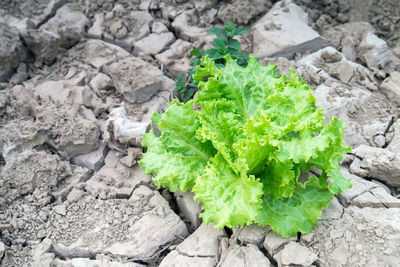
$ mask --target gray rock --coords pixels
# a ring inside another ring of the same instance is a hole
[[[35,95],[44,98],[49,98],[53,102],[58,105],[67,103],[77,105],[83,105],[94,110],[97,109],[106,109],[105,105],[99,97],[95,94],[92,91],[88,86],[76,86],[74,80],[72,79],[70,80],[60,80],[56,81],[48,80],[44,81],[33,87],[33,91]]]
[[[90,193],[96,197],[100,195],[103,199],[118,198],[129,198],[136,187],[142,184],[149,184],[151,180],[150,176],[145,175],[143,170],[137,165],[132,168],[128,168],[119,162],[118,154],[114,151],[110,151],[107,156],[105,161],[105,165],[87,181],[85,189]]]
[[[53,208],[54,212],[60,215],[64,215],[62,216],[66,215],[67,211],[66,210],[66,206],[64,205],[58,205]]]
[[[375,136],[373,140],[375,145],[378,147],[384,147],[386,143],[386,139],[385,136],[381,135],[383,134],[379,134]]]
[[[153,190],[152,190],[147,186],[143,185],[139,185],[134,191],[129,199],[135,201],[139,201],[143,199],[149,200],[153,195]]]
[[[201,212],[201,206],[198,202],[194,200],[194,194],[191,192],[182,192],[178,191],[174,193],[175,198],[180,211],[185,219],[189,221],[192,229],[195,229],[199,227],[201,223],[201,221],[199,217],[199,213]]]
[[[159,21],[154,21],[151,27],[152,34],[153,33],[158,33],[156,34],[164,33],[168,32],[168,29],[165,24]]]
[[[151,0],[144,0],[140,2],[139,10],[141,10],[146,11],[150,9]]]
[[[55,258],[55,254],[53,253],[46,253],[44,254],[43,254],[37,259],[32,263],[32,267],[51,267],[52,265],[52,263]]]
[[[142,103],[148,100],[158,91],[162,88],[162,77],[161,79],[162,72],[157,68],[137,57],[128,57],[113,62],[102,67],[103,72],[111,77],[117,90],[123,95],[126,100],[132,103]]]
[[[372,178],[371,182],[374,183],[378,185],[389,194],[391,194],[391,191],[388,186],[381,182],[373,179]]]
[[[391,73],[389,77],[387,78],[381,83],[380,88],[385,95],[386,95],[388,99],[397,105],[400,105],[400,72],[396,71],[392,73]]]
[[[205,257],[213,257],[216,262],[219,257],[219,239],[227,235],[224,230],[219,230],[215,229],[213,224],[207,224],[209,225],[203,223],[195,232],[185,239],[186,240],[177,246],[176,250],[182,254],[194,257],[194,256]]]
[[[2,137],[0,143],[0,149],[3,149],[4,141],[14,143],[7,151],[4,156],[11,156],[16,153],[31,149],[32,147],[37,146],[46,142],[55,149],[56,149],[61,156],[69,160],[72,157],[82,154],[88,153],[96,149],[100,133],[96,122],[85,118],[81,112],[81,108],[75,106],[73,109],[70,105],[55,105],[47,99],[44,98],[41,105],[36,106],[35,113],[36,117],[36,121],[26,120],[21,121],[18,133],[9,128],[16,127],[14,123],[0,129],[0,134]],[[29,105],[31,99],[27,99],[24,105]],[[23,95],[24,91],[18,90]]]
[[[94,91],[99,93],[101,91],[109,89],[114,87],[112,80],[109,76],[103,73],[99,73],[90,81],[89,85]]]
[[[34,17],[32,20],[34,24],[34,27],[32,28],[37,28],[44,23],[50,18],[54,16],[56,13],[58,9],[59,9],[69,1],[65,0],[50,0],[47,5],[42,11],[40,15]]]
[[[351,169],[355,172],[354,173],[363,177],[365,176],[375,178],[375,179],[386,183],[392,186],[400,186],[400,159],[397,155],[390,151],[386,149],[371,147],[365,145],[361,145],[353,151],[357,156],[362,159],[360,167],[365,171],[360,171],[355,168]],[[352,162],[352,165],[357,163]]]
[[[299,244],[295,242],[291,241],[286,245],[284,247],[281,251],[277,253],[274,257],[278,264],[278,267],[289,266],[300,266],[304,267],[312,265],[318,258],[318,256],[308,248]]]
[[[33,18],[29,18],[27,17],[23,18],[14,16],[14,15],[18,15],[11,10],[11,12],[6,8],[0,7],[0,13],[1,15],[0,20],[0,24],[4,25],[8,27],[16,28],[19,32],[22,32],[29,28],[36,28],[35,23]],[[64,1],[66,0],[62,0],[60,1]]]
[[[155,210],[159,210],[160,206],[163,210],[163,215],[146,214],[135,223],[128,231],[131,236],[128,240],[121,242],[117,242],[113,244],[106,250],[113,254],[146,259],[155,253],[159,247],[174,240],[178,237],[184,237],[188,234],[186,226],[179,218],[179,217],[170,210],[168,202],[160,195],[156,193],[149,201],[152,205],[156,207]]]
[[[169,48],[169,49],[160,54],[156,55],[155,57],[159,64],[163,66],[165,71],[168,76],[173,77],[177,77],[180,72],[183,76],[191,69],[190,60],[190,51],[194,46],[189,42],[184,41],[178,38]]]
[[[387,140],[390,142],[387,147],[387,149],[400,156],[400,122],[398,119],[397,121],[393,123],[393,124],[389,130],[393,130],[392,132],[392,136],[391,140]],[[388,138],[388,132],[386,135],[386,138]]]
[[[233,3],[223,5],[219,8],[217,17],[223,22],[227,22],[231,21],[237,24],[242,25],[247,25],[251,20],[264,13],[268,10],[268,2],[260,0],[254,1],[247,0],[243,1],[239,0],[235,0],[231,2]]]
[[[343,207],[336,198],[333,198],[330,202],[329,206],[323,209],[322,212],[322,216],[320,220],[331,220],[340,219],[343,213]]]
[[[35,267],[42,267],[40,266],[46,267],[50,267],[52,262],[56,255],[52,253],[48,253],[50,250],[52,246],[52,240],[48,238],[45,238],[32,252],[32,259],[33,261],[32,266]]]
[[[342,42],[341,52],[344,54],[346,58],[352,61],[355,61],[357,57],[356,51],[355,50],[356,46],[356,42],[350,36],[346,36]]]
[[[268,251],[269,255],[273,256],[274,255],[280,251],[283,247],[283,246],[291,241],[296,241],[295,237],[288,238],[288,239],[283,237],[279,235],[273,231],[271,231],[266,234],[265,239],[263,243],[265,249]]]
[[[69,48],[79,42],[86,32],[86,28],[89,24],[89,20],[84,14],[79,11],[75,11],[70,5],[65,5],[57,10],[56,15],[50,19],[44,24],[39,28],[47,30],[59,35],[61,38],[61,46],[65,48]]]
[[[388,193],[380,186],[377,187],[354,198],[351,204],[358,207],[362,208],[366,207],[377,208],[400,208],[400,200],[394,197]]]
[[[20,61],[24,56],[24,50],[23,45],[19,37],[18,30],[13,27],[8,27],[4,24],[0,24],[0,63],[1,61],[0,68],[0,82],[6,81],[10,78],[14,71],[18,66]]]
[[[201,25],[205,25],[214,24],[214,22],[216,18],[218,11],[216,8],[212,8],[204,11],[204,14],[201,15],[199,23]]]
[[[221,260],[218,264],[218,266],[225,267],[235,266],[242,267],[263,266],[268,267],[272,266],[267,257],[262,253],[255,245],[249,244],[247,246],[243,246],[235,245],[229,247],[226,254],[222,256]]]
[[[75,157],[71,159],[71,163],[91,170],[98,171],[104,164],[104,160],[107,153],[106,147],[102,142],[97,149],[89,153],[80,155]]]
[[[131,32],[132,32],[133,35],[132,40],[135,41],[143,38],[146,36],[150,33],[150,24],[153,20],[153,18],[150,13],[142,11],[132,11],[129,16],[132,21],[135,22],[135,25]]]
[[[35,190],[39,192],[45,197],[47,198],[51,192],[56,189],[57,185],[64,179],[72,174],[69,164],[62,161],[60,159],[57,155],[52,155],[41,151],[27,150],[8,160],[2,170],[0,178],[2,183],[0,190],[0,206],[6,203],[10,203],[17,198],[34,192]]]
[[[50,217],[49,222],[50,229],[53,240],[53,251],[61,257],[70,258],[94,258],[97,254],[113,255],[113,259],[120,257],[136,258],[136,260],[151,261],[156,252],[179,238],[184,238],[188,233],[185,225],[180,219],[170,208],[168,203],[159,193],[148,188],[149,194],[145,197],[126,199],[111,199],[103,200],[87,195],[76,203],[67,202],[67,212],[65,216],[56,215]],[[134,193],[135,197],[139,195]]]
[[[52,240],[48,238],[45,238],[32,252],[32,256],[33,260],[36,260],[40,258],[40,256],[41,256],[46,253],[49,252],[52,246]]]
[[[87,40],[84,46],[84,62],[94,67],[99,69],[104,64],[114,60],[130,56],[130,54],[126,51],[120,47],[112,44],[110,44],[100,40],[92,40]]]
[[[261,227],[255,224],[250,224],[252,225],[246,225],[242,228],[236,228],[235,227],[234,232],[238,231],[238,240],[246,244],[250,243],[256,245],[257,245],[265,240],[265,238],[266,234],[270,231],[269,227]]]
[[[72,175],[65,178],[62,183],[60,183],[57,189],[58,190],[53,191],[51,194],[54,198],[61,201],[65,201],[66,200],[68,195],[74,187],[76,187],[78,184],[86,182],[92,175],[92,171],[88,170],[90,169],[83,168],[79,166],[72,165],[71,167],[72,171]]]
[[[29,78],[27,66],[25,63],[20,63],[17,69],[16,73],[14,73],[14,74],[9,81],[11,84],[15,85],[20,84],[25,81]]]
[[[56,33],[41,29],[38,30],[30,29],[23,32],[22,37],[25,43],[28,47],[33,53],[36,59],[35,64],[42,67],[42,64],[51,65],[57,57],[61,40],[59,35]]]
[[[72,189],[72,191],[68,194],[67,199],[69,202],[74,203],[72,202],[77,202],[83,197],[85,193],[82,190],[78,189]]]
[[[167,49],[175,40],[173,33],[169,32],[165,32],[163,33],[153,33],[146,37],[134,43],[134,53],[137,54],[149,54],[154,55],[159,53]]]
[[[344,211],[343,217],[338,220],[327,222],[320,222],[313,231],[314,235],[313,242],[310,246],[313,252],[318,254],[318,260],[322,266],[365,266],[369,265],[374,266],[397,266],[400,262],[399,258],[400,252],[397,245],[400,241],[400,220],[398,216],[399,208],[360,208],[351,206]]]
[[[114,13],[113,17],[108,18],[106,15],[103,27],[105,30],[103,33],[103,37],[105,40],[113,42],[118,45],[122,47],[128,51],[132,51],[133,46],[134,48],[134,43],[150,34],[150,25],[153,20],[153,18],[150,13],[143,11],[132,11],[125,9],[120,5],[115,5],[113,12]],[[122,10],[118,10],[120,6]]]
[[[97,122],[92,120],[94,116],[88,119],[84,116],[82,108],[75,109],[68,105],[57,106],[50,103],[49,102],[47,107],[46,105],[44,109],[37,113],[40,120],[37,124],[40,129],[51,129],[46,133],[49,137],[49,144],[58,151],[61,156],[67,159],[77,156],[81,154],[85,154],[95,150],[98,146],[99,142],[100,132]]]
[[[92,38],[98,39],[102,39],[103,35],[104,13],[99,13],[94,15],[94,21],[91,28],[89,29],[87,33],[87,37]]]
[[[207,29],[196,26],[198,24],[199,20],[198,16],[196,14],[196,10],[194,9],[190,9],[192,10],[185,11],[178,15],[174,20],[171,25],[179,34],[180,38],[181,38],[186,41],[191,41],[191,42],[199,40],[203,37],[207,35]]]
[[[174,250],[168,254],[162,261],[159,266],[162,267],[168,267],[173,266],[180,267],[191,266],[195,267],[210,266],[215,266],[215,259],[211,257],[190,257],[183,255],[179,254],[179,252],[175,250]]]
[[[326,38],[329,43],[344,54],[348,60],[354,61],[357,57],[357,48],[361,41],[364,35],[370,33],[376,32],[373,26],[367,22],[361,21],[354,21],[333,27],[329,27],[326,31],[323,32],[323,37]]]
[[[309,51],[314,52],[327,45],[325,41],[317,32],[307,25],[308,21],[308,16],[302,9],[290,1],[284,0],[275,4],[269,12],[256,22],[252,27],[252,31],[254,43],[254,48],[253,53],[257,58],[261,58],[269,56],[283,56],[291,58],[297,52],[302,52]]]
[[[128,29],[125,24],[122,20],[114,20],[109,27],[110,33],[117,39],[121,39],[125,37],[128,33]]]
[[[0,128],[0,151],[6,162],[12,159],[25,150],[29,150],[36,146],[39,146],[45,143],[49,139],[46,133],[38,131],[40,129],[33,120],[25,119],[23,120],[15,121],[11,121]],[[23,113],[27,118],[31,113],[31,109],[30,104],[34,105],[33,96],[32,91],[24,96],[23,95],[27,91],[21,86],[16,86],[9,90],[14,93],[20,93],[18,100],[13,97],[11,99],[16,106],[20,105],[25,108],[20,111],[16,110],[16,113],[24,118]],[[4,104],[4,108],[9,107],[9,98],[6,97],[1,100]],[[26,100],[25,103],[21,101]]]
[[[0,262],[1,260],[2,259],[6,249],[6,247],[4,243],[0,241]]]
[[[137,267],[146,266],[141,264],[130,262],[123,263],[123,262],[104,260],[94,260],[86,258],[75,258],[71,259],[65,260],[56,259],[52,262],[52,266],[57,267],[84,267],[82,266],[89,267]]]
[[[367,64],[370,69],[376,69],[385,67],[385,66],[389,60],[389,48],[386,42],[378,37],[374,33],[368,32],[363,38],[358,48],[358,54],[363,62]]]
[[[346,190],[338,195],[338,199],[346,206],[350,205],[355,198],[367,192],[369,192],[373,189],[378,187],[378,185],[374,183],[370,182],[350,173],[347,169],[343,168],[341,170],[342,175],[347,179],[350,179],[352,186],[353,187]]]
[[[134,166],[142,156],[142,148],[136,147],[129,147],[127,150],[127,155],[124,157],[120,159],[120,162],[125,165],[125,166],[130,167]]]
[[[342,82],[346,84],[348,84],[354,75],[355,68],[354,67],[350,62],[350,61],[345,60],[341,60],[330,65],[328,72],[331,76],[336,78],[340,80]]]
[[[213,225],[202,224],[195,232],[178,245],[176,249],[169,253],[163,260],[160,265],[164,267],[171,266],[187,266],[187,264],[194,266],[214,266],[217,264],[219,257],[219,239],[225,235],[224,230],[217,230],[213,228]]]

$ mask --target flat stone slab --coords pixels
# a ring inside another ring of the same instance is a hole
[[[384,80],[380,86],[380,88],[384,94],[388,97],[388,99],[397,105],[399,105],[400,103],[400,72],[396,71],[392,72],[389,77]]]
[[[299,244],[299,243],[292,241],[285,245],[281,251],[274,256],[274,259],[278,262],[278,267],[289,266],[309,266],[318,259],[317,255],[308,248]]]
[[[167,33],[153,33],[146,37],[134,43],[134,53],[136,54],[141,53],[155,55],[161,52],[170,46],[175,40],[173,33],[169,32],[165,32]]]
[[[224,230],[216,230],[211,224],[207,225],[203,223],[195,232],[178,245],[176,249],[168,254],[163,260],[160,265],[165,267],[170,266],[215,266],[218,261],[220,256],[219,247],[219,241],[222,237],[226,236]]]
[[[162,88],[162,73],[159,69],[139,58],[131,56],[113,62],[102,67],[103,72],[111,77],[117,90],[123,95],[126,100],[132,103],[142,103],[148,100],[158,91]]]
[[[237,245],[231,246],[227,251],[226,255],[223,255],[221,260],[218,264],[218,266],[225,267],[238,266],[242,267],[263,266],[268,267],[272,266],[270,262],[266,256],[254,245],[249,244],[246,246],[241,246]]]
[[[75,258],[71,259],[65,260],[56,259],[53,261],[51,266],[58,267],[84,267],[82,266],[89,267],[141,267],[146,265],[144,265],[130,262],[125,263],[113,261],[105,260],[94,260],[86,258]]]
[[[80,155],[75,157],[71,159],[71,163],[92,170],[97,171],[104,165],[104,161],[107,149],[106,148],[104,144],[102,142],[96,150],[89,153]]]
[[[357,155],[357,156],[362,162],[355,160],[350,167],[351,172],[357,175],[364,177],[372,177],[389,185],[394,186],[400,186],[400,157],[396,154],[387,149],[380,148],[363,145],[358,146],[360,147],[355,148],[353,153]],[[358,166],[353,166],[357,164]]]
[[[309,51],[314,52],[327,45],[326,41],[315,31],[311,27],[307,25],[308,21],[308,16],[301,8],[290,1],[284,0],[275,4],[270,11],[255,23],[252,27],[252,31],[254,43],[254,48],[253,53],[255,57],[260,58],[271,56],[282,56],[292,58],[296,52],[302,52]]]
[[[90,39],[92,40],[85,41],[84,48],[85,53],[84,62],[96,68],[100,68],[104,64],[114,60],[130,56],[129,52],[126,51],[122,48],[118,46],[99,40]]]
[[[92,257],[98,253],[134,258],[145,261],[150,259],[161,247],[178,238],[183,238],[188,234],[186,226],[170,208],[167,201],[157,192],[145,186],[140,186],[133,194],[130,199],[110,199],[106,200],[96,199],[91,196],[86,196],[76,203],[69,203],[66,208],[66,215],[60,215],[55,212],[50,215],[49,222],[49,236],[53,241],[53,252],[66,258],[77,257]]]

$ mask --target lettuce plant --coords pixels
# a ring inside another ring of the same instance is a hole
[[[289,77],[276,75],[276,66],[261,66],[253,56],[244,69],[228,54],[225,58],[225,67],[216,67],[215,62],[206,56],[202,60],[193,77],[198,83],[200,90],[197,99],[186,103],[172,102],[163,114],[155,113],[152,118],[161,132],[159,137],[153,131],[145,135],[143,145],[147,147],[140,164],[147,174],[154,174],[153,181],[157,187],[167,187],[172,191],[183,191],[192,190],[195,194],[195,199],[203,204],[201,216],[206,223],[214,222],[216,228],[242,226],[246,224],[256,223],[262,226],[268,225],[276,232],[285,237],[294,236],[298,233],[310,233],[320,217],[322,209],[328,205],[333,196],[350,187],[350,182],[341,175],[339,162],[343,154],[351,151],[350,147],[344,145],[342,141],[344,122],[334,117],[325,123],[325,118],[321,109],[316,107],[312,89],[292,70]],[[313,166],[320,170],[320,175],[306,175]]]

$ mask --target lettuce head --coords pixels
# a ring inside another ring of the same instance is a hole
[[[202,203],[201,218],[207,223],[214,222],[216,228],[242,226],[246,224],[256,223],[262,226],[268,225],[276,232],[284,237],[295,236],[297,232],[310,233],[333,196],[352,186],[350,182],[341,175],[339,162],[344,154],[351,152],[350,147],[344,145],[342,140],[343,136],[344,122],[334,117],[326,121],[322,109],[316,107],[312,89],[291,69],[289,77],[276,75],[276,66],[261,66],[253,56],[245,68],[241,67],[227,54],[225,67],[217,67],[212,60],[204,56],[193,77],[198,83],[200,90],[196,99],[183,104],[176,101],[170,103],[166,111],[162,114],[155,113],[152,118],[162,135],[156,136],[154,132],[147,133],[144,138],[143,146],[147,147],[140,164],[147,174],[154,174],[153,181],[157,187],[168,187],[170,191],[193,191],[196,200]],[[310,168],[318,169],[318,175],[310,175]]]

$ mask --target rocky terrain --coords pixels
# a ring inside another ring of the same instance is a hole
[[[268,266],[400,266],[400,48],[400,7],[397,0],[295,0],[291,1],[243,0],[220,1],[214,0],[189,1],[185,0],[2,0],[0,6],[0,266]],[[230,20],[251,29],[251,33],[240,37],[242,48],[259,58],[262,63],[278,64],[279,74],[295,68],[314,90],[317,101],[328,118],[334,115],[344,119],[347,125],[345,142],[354,149],[341,163],[343,175],[352,180],[353,187],[335,198],[311,234],[285,239],[268,229],[252,225],[241,228],[217,230],[202,223],[198,216],[201,207],[189,192],[170,193],[167,189],[157,190],[150,179],[137,164],[142,152],[142,135],[153,127],[150,118],[155,111],[162,112],[174,97],[175,80],[179,73],[186,74],[191,67],[189,51],[196,47],[210,47],[213,36],[205,34],[208,29]]]

